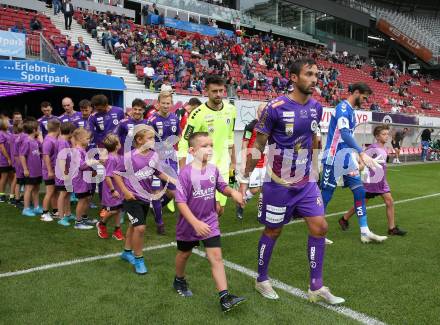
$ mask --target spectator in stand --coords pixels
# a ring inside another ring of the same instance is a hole
[[[421,134],[421,143],[422,149],[421,158],[423,162],[426,162],[427,158],[427,155],[429,147],[431,140],[431,133],[435,131],[432,129],[427,129],[429,128],[425,129],[424,129]]]
[[[147,25],[149,12],[149,6],[150,5],[146,4],[142,7],[141,14],[142,12],[143,21],[141,22],[145,25]]]
[[[91,58],[92,53],[88,45],[87,45],[83,42],[83,38],[81,36],[79,37],[78,38],[78,43],[75,45],[74,50],[73,57],[77,60],[77,64],[79,69],[88,70],[88,59]]]
[[[158,9],[155,3],[154,3],[152,7],[152,10],[154,15],[158,15],[160,14]]]
[[[379,105],[375,100],[375,102],[371,104],[370,109],[372,111],[373,111],[377,112],[381,110]]]
[[[108,76],[112,76],[112,70],[108,68],[107,70],[106,68],[106,75]]]
[[[36,15],[30,20],[30,27],[31,31],[37,31],[42,29],[42,24],[38,19]]]
[[[155,74],[155,71],[151,64],[151,62],[148,62],[146,67],[144,67],[144,83],[146,88],[149,88],[150,86],[151,81],[152,81]]]
[[[61,39],[60,43],[55,46],[55,48],[62,59],[66,62],[67,62],[67,57],[68,47],[64,39]]]
[[[56,15],[61,11],[62,5],[60,0],[52,0],[52,3],[54,11],[54,15]]]
[[[17,21],[15,25],[11,28],[11,32],[21,33],[26,34],[27,32],[23,25],[21,21]]]
[[[72,18],[74,13],[74,9],[73,4],[69,1],[71,0],[66,0],[64,4],[63,3],[62,12],[64,13],[65,27],[66,30],[71,30]]]

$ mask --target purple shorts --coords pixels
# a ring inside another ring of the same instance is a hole
[[[272,228],[280,227],[290,222],[291,218],[323,216],[325,215],[323,203],[320,190],[315,182],[310,182],[301,189],[289,188],[273,182],[264,182],[258,206],[258,219],[260,223]]]

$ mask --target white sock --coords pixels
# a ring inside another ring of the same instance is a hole
[[[255,194],[251,194],[253,193],[248,189],[247,191],[246,189],[246,195],[245,199],[248,201],[252,199],[254,195]]]
[[[367,226],[365,227],[360,227],[360,230],[361,234],[366,234],[370,232],[369,227]]]

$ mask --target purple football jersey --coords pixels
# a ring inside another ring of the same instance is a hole
[[[0,144],[3,144],[9,156],[11,157],[10,142],[11,135],[9,132],[5,131],[0,131]],[[10,166],[7,159],[3,154],[4,153],[0,152],[0,167],[5,167]]]
[[[18,134],[14,134],[13,137],[13,144],[14,162],[16,173],[16,177],[18,178],[22,178],[24,177],[22,165],[19,159],[19,149],[24,139],[28,137],[28,135],[24,133],[20,133]]]
[[[175,113],[171,113],[166,117],[161,116],[157,111],[148,119],[148,124],[152,126],[156,132],[155,141],[155,150],[158,154],[161,160],[166,160],[167,164],[177,168],[177,154],[173,144],[177,143],[180,132],[179,120]],[[175,135],[175,141],[169,138]]]
[[[119,192],[120,196],[119,198],[114,198],[108,186],[106,181],[104,179],[102,190],[102,206],[107,207],[115,207],[121,205],[123,200],[123,194],[118,188],[114,181],[113,184],[115,190]],[[105,177],[112,177],[114,173],[117,169],[119,164],[122,159],[122,157],[116,154],[110,153],[106,162],[105,163]]]
[[[387,168],[386,164],[387,156],[387,152],[385,148],[381,146],[376,142],[368,147],[366,151],[371,157],[376,158],[378,157],[385,162],[380,164],[382,167],[382,171],[375,172],[369,168],[369,182],[365,182],[364,185],[366,192],[373,193],[381,193],[381,194],[385,193],[390,192],[390,188],[386,178],[387,174]]]
[[[74,123],[80,119],[81,119],[82,115],[81,112],[75,111],[73,111],[70,115],[66,113],[58,117],[61,123],[68,122]]]
[[[89,130],[89,118],[91,117],[85,118],[83,118],[81,114],[81,117],[77,120],[74,122],[75,126],[79,128],[80,127],[84,128]]]
[[[119,138],[121,145],[121,152],[123,152],[125,147],[125,141],[127,137],[128,136],[133,137],[134,135],[134,129],[136,125],[143,124],[147,124],[147,120],[143,119],[139,120],[136,120],[132,118],[128,118],[121,121],[118,126],[116,130],[116,133]],[[132,143],[130,149],[130,152],[132,148]]]
[[[115,172],[122,176],[126,187],[137,199],[147,202],[151,202],[152,184],[153,176],[159,176],[160,174],[159,167],[160,169],[160,164],[158,156],[154,151],[150,150],[145,154],[139,152],[136,149],[124,154],[123,158],[121,159]]]
[[[56,171],[55,174],[55,185],[58,186],[64,186],[64,180],[57,177],[57,174],[60,175],[64,173],[69,171],[70,160],[70,156],[69,155],[65,155],[63,156],[60,154],[63,149],[66,149],[71,148],[70,142],[66,140],[61,136],[60,136],[57,141],[56,146],[56,160],[57,162],[55,166]],[[63,170],[58,170],[61,166],[59,165],[59,161],[60,159],[65,159],[66,161],[65,168],[64,172]]]
[[[198,236],[194,229],[186,220],[181,214],[176,225],[176,239],[183,241],[192,241],[201,240],[220,235],[218,216],[216,210],[216,201],[215,196],[216,190],[223,192],[227,186],[225,182],[222,178],[219,171],[215,165],[209,164],[201,170],[192,167],[190,163],[180,171],[175,199],[176,203],[186,203],[193,214],[198,219],[209,225],[211,229],[210,234],[205,237]]]
[[[91,169],[86,162],[86,156],[87,154],[85,149],[81,148],[76,148],[76,146],[73,150],[72,163],[75,162],[74,166],[78,164],[78,172],[72,180],[72,184],[74,193],[84,193],[92,191],[92,184],[86,181],[84,176],[84,172]]]
[[[304,187],[309,180],[312,159],[313,147],[313,137],[319,130],[319,125],[322,114],[322,107],[316,100],[311,99],[304,105],[298,104],[287,96],[281,96],[271,101],[263,111],[260,119],[256,125],[256,131],[268,135],[268,146],[269,146],[267,166],[269,174],[274,182],[298,188]]]
[[[57,152],[57,137],[54,137],[49,135],[44,138],[44,139],[42,147],[42,156],[47,155],[50,159],[51,166],[53,171],[55,171],[56,158]],[[47,167],[43,156],[42,159],[42,170],[43,180],[49,180]]]
[[[41,177],[42,175],[41,150],[41,143],[33,137],[32,139],[29,135],[24,138],[19,148],[19,155],[25,157],[27,165],[29,172],[29,177],[32,178]]]
[[[42,134],[43,138],[45,138],[48,133],[47,126],[48,121],[52,119],[57,118],[56,116],[52,115],[48,116],[43,116],[38,119],[39,127],[40,131]]]
[[[99,146],[102,142],[106,135],[115,131],[120,121],[124,119],[124,113],[122,109],[123,108],[112,106],[109,111],[104,113],[98,112],[93,113],[89,118],[89,128],[92,133],[93,142]]]

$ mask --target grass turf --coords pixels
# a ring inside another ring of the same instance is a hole
[[[0,323],[132,323],[136,321],[151,324],[182,324],[230,322],[234,324],[253,323],[278,324],[296,323],[303,324],[351,324],[352,320],[316,305],[312,305],[279,290],[281,298],[278,302],[266,300],[253,291],[253,279],[232,270],[226,270],[231,291],[249,298],[247,303],[226,315],[220,313],[215,289],[206,260],[194,255],[188,265],[188,278],[195,297],[187,300],[177,296],[171,289],[175,248],[166,248],[145,253],[150,274],[143,277],[136,276],[125,263],[116,258],[86,263],[6,278],[0,278],[2,302],[0,306]],[[403,238],[391,238],[381,245],[364,245],[360,243],[356,220],[352,219],[350,231],[340,232],[335,217],[329,217],[329,238],[336,242],[327,249],[324,275],[325,282],[335,293],[348,299],[345,306],[377,318],[389,324],[437,324],[440,307],[436,302],[440,288],[437,280],[440,263],[440,244],[436,236],[440,229],[438,220],[440,196],[395,205],[397,221],[409,234]],[[36,218],[22,217],[16,209],[3,204],[0,208],[2,231],[0,273],[8,272],[78,258],[118,252],[123,244],[112,240],[99,240],[94,231],[79,231],[52,223],[42,223]],[[308,269],[305,251],[307,233],[304,223],[286,226],[275,248],[269,275],[304,291],[308,283]],[[391,167],[388,178],[396,201],[440,192],[440,164]],[[256,270],[256,250],[260,231],[223,238],[224,259]],[[244,221],[235,220],[233,205],[229,204],[221,222],[223,233],[256,227],[256,202],[252,201],[246,209]],[[174,238],[174,216],[166,213],[167,236],[155,235],[153,219],[149,217],[146,241],[147,246],[171,242]],[[368,210],[370,229],[382,235],[386,230],[385,207]],[[351,203],[351,192],[338,189],[327,213],[345,210]],[[382,203],[380,197],[370,201],[370,205]]]

